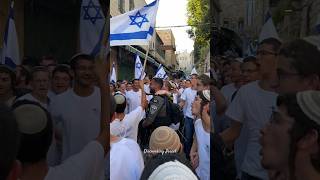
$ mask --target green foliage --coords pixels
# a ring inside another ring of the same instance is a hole
[[[199,61],[200,60],[204,60],[203,57],[205,57],[203,48],[204,49],[209,47],[210,35],[210,19],[211,17],[209,11],[209,0],[188,0],[187,12],[188,18],[188,25],[192,26],[191,30],[187,31],[191,39],[192,37],[195,41],[194,48],[194,53],[195,63]]]

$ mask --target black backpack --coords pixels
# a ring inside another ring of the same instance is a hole
[[[169,97],[165,97],[166,109],[167,109],[166,112],[167,112],[169,117],[170,117],[172,123],[176,124],[179,123],[181,124],[182,123],[184,118],[183,111],[181,110],[179,105],[172,102],[167,98]]]

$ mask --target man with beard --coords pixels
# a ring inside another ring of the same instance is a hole
[[[101,109],[100,104],[100,93],[99,88],[94,86],[95,81],[94,66],[94,58],[85,54],[77,54],[71,60],[71,67],[74,72],[74,87],[54,98],[53,98],[50,111],[55,124],[62,123],[61,131],[62,143],[63,141],[62,150],[62,156],[61,160],[63,161],[70,156],[80,152],[84,147],[88,143],[99,134],[100,124],[100,113]]]

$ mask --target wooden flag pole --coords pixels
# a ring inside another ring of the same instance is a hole
[[[144,62],[143,69],[142,73],[146,72],[145,71],[147,60],[149,52],[150,46],[148,43],[145,59]],[[142,78],[144,74],[141,74],[140,79],[141,81],[141,77]]]

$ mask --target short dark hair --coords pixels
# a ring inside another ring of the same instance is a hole
[[[163,80],[160,78],[153,78],[154,82],[160,86],[161,87],[163,87]]]
[[[208,85],[212,84],[212,79],[210,79],[210,77],[204,74],[200,75],[198,79],[199,79],[204,86],[210,86]]]
[[[282,43],[277,39],[275,38],[268,38],[266,39],[265,39],[259,43],[259,46],[263,44],[267,44],[272,46],[273,51],[278,52],[280,49]]]
[[[279,55],[291,59],[290,63],[297,71],[297,72],[303,76],[317,75],[320,76],[320,61],[319,56],[320,58],[320,52],[315,45],[309,43],[304,40],[299,39],[293,41],[289,43],[284,44],[280,51]]]
[[[139,81],[139,79],[133,79],[132,82],[133,85],[135,81]]]
[[[45,113],[47,118],[47,124],[45,128],[41,131],[39,133],[33,134],[27,134],[20,132],[21,136],[20,146],[19,149],[17,158],[22,164],[27,163],[34,163],[38,162],[42,160],[46,160],[47,154],[47,153],[52,142],[53,130],[53,123],[51,119],[51,117],[48,111],[42,107],[39,103],[27,100],[20,100],[22,101],[17,101],[12,107],[13,110],[23,105],[29,104],[37,106],[42,109]]]
[[[146,164],[141,176],[141,180],[147,180],[156,168],[163,164],[167,162],[174,161],[178,161],[186,166],[195,174],[195,172],[190,164],[190,163],[183,155],[179,153],[166,154],[162,155],[161,153],[156,155]]]
[[[113,95],[110,95],[110,122],[111,120],[113,115],[116,109],[116,105],[115,100]]]
[[[295,92],[294,94],[286,94],[278,96],[277,101],[277,106],[279,106],[283,105],[286,107],[288,115],[293,118],[294,118],[294,123],[292,127],[289,131],[290,137],[290,145],[289,164],[291,173],[293,173],[295,168],[295,161],[297,142],[302,138],[309,132],[314,129],[315,130],[320,134],[320,125],[315,122],[312,120],[307,116],[305,114],[302,110],[298,104]],[[311,159],[312,164],[319,173],[320,171],[320,151],[318,151],[317,155],[313,157],[310,157]],[[320,137],[318,137],[318,142],[320,145]]]
[[[2,72],[8,74],[9,74],[11,81],[11,86],[12,90],[14,90],[16,83],[16,75],[12,69],[11,71],[11,68],[5,65],[0,65],[0,72]]]
[[[241,64],[241,68],[242,67],[244,63],[252,62],[256,67],[260,67],[259,63],[257,62],[257,58],[253,56],[249,56],[243,59],[243,63]]]
[[[75,70],[79,60],[86,60],[92,62],[94,62],[94,57],[90,55],[86,54],[78,54],[71,58],[70,63],[71,68],[74,70]]]
[[[70,67],[67,67],[69,66],[62,64],[58,64],[60,65],[56,66],[52,73],[52,77],[53,76],[58,72],[60,72],[68,74],[68,75],[70,78],[71,80],[72,78],[70,71]]]
[[[31,74],[30,80],[33,80],[34,79],[34,75],[38,72],[44,72],[48,73],[48,77],[50,74],[49,73],[49,69],[48,71],[47,67],[43,66],[37,66],[33,68]]]
[[[0,179],[6,179],[10,172],[12,168],[18,152],[20,136],[17,123],[14,115],[11,109],[4,104],[1,103],[0,106],[0,141],[2,145],[0,149]]]

